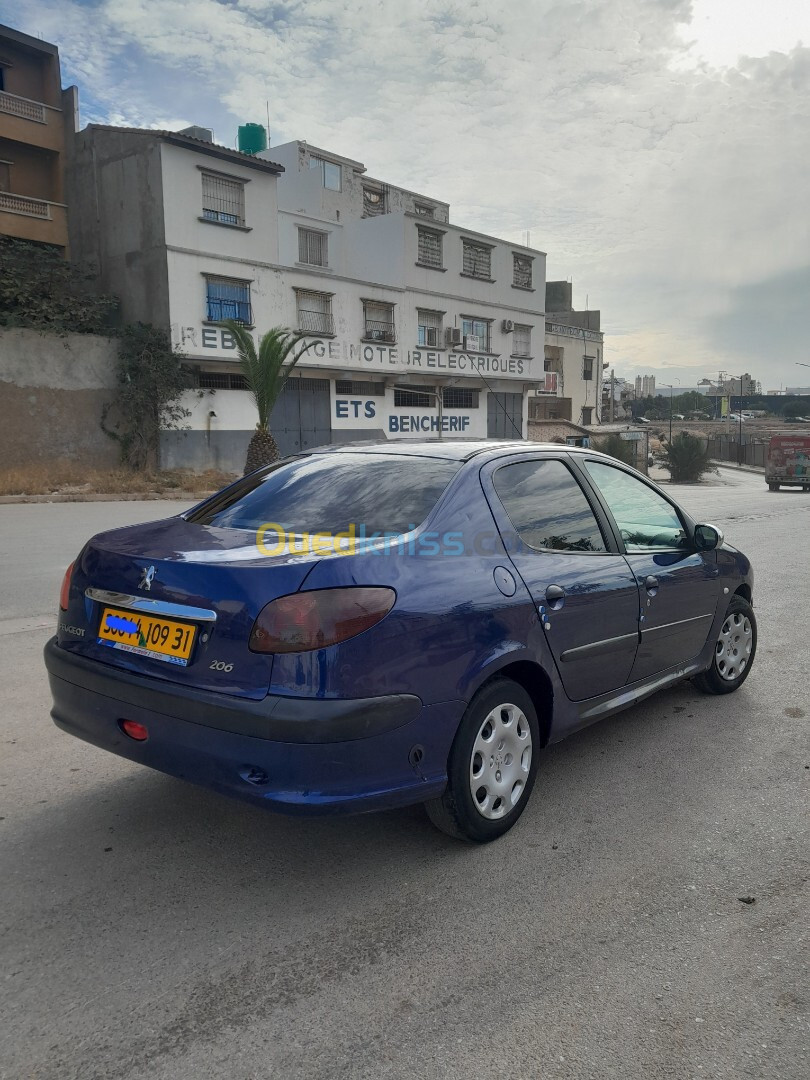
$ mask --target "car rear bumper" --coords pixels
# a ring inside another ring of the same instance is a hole
[[[457,700],[425,707],[416,695],[397,695],[349,700],[310,699],[270,695],[258,702],[154,681],[62,649],[53,638],[44,649],[53,701],[52,718],[60,728],[99,747],[139,763],[235,797],[292,813],[366,812],[435,798],[445,788],[447,756],[466,703]],[[137,742],[122,731],[122,720],[137,721],[150,731],[147,741]]]

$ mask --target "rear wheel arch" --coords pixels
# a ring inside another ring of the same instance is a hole
[[[553,687],[550,679],[543,667],[533,661],[523,660],[508,664],[494,672],[477,687],[475,693],[479,692],[491,682],[503,678],[510,679],[522,687],[529,695],[534,705],[541,734],[541,747],[547,745],[550,737],[552,722],[554,698]]]

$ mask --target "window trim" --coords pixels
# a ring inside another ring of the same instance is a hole
[[[606,515],[601,499],[594,498],[591,483],[583,484],[580,470],[574,467],[573,455],[560,452],[547,451],[538,453],[519,453],[490,462],[481,472],[485,476],[495,498],[497,507],[496,522],[501,526],[501,522],[497,522],[499,514],[503,515],[503,524],[514,532],[525,549],[525,553],[538,556],[563,554],[590,557],[614,556],[624,553],[619,550],[611,516]],[[500,468],[529,461],[546,461],[549,460],[559,461],[568,471],[575,483],[577,483],[597,523],[605,548],[601,551],[579,551],[570,549],[536,548],[525,541],[518,531],[501,500],[494,482],[494,475]]]
[[[211,280],[238,285],[243,285],[247,287],[248,298],[247,303],[250,315],[250,320],[240,324],[249,329],[255,327],[252,290],[254,279],[231,278],[220,273],[201,271],[205,283],[204,304],[205,315],[202,321],[205,325],[221,326],[223,319],[210,319],[208,306],[209,302],[208,287]],[[244,301],[236,301],[240,303]]]
[[[648,478],[631,471],[620,462],[609,461],[588,453],[571,455],[572,463],[603,511],[610,526],[618,552],[623,555],[645,554],[646,552],[669,553],[677,553],[685,557],[698,551],[694,544],[694,531],[697,523],[679,506],[663,492],[659,490]],[[681,522],[691,545],[683,548],[648,549],[644,552],[627,552],[619,527],[601,491],[589,474],[585,462],[593,461],[624,473],[637,482],[647,487],[656,495],[669,505]]]
[[[330,269],[329,258],[329,240],[330,232],[326,230],[313,228],[310,226],[296,223],[296,235],[298,246],[298,257],[296,265],[303,267],[312,268],[319,270],[326,270]],[[325,262],[319,263],[305,262],[300,259],[301,247],[301,233],[304,232],[320,236],[323,244],[323,253],[325,257]]]

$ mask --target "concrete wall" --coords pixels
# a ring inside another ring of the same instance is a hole
[[[114,395],[117,342],[106,338],[73,334],[61,336],[20,329],[0,329],[0,468],[64,459],[99,467],[115,466],[118,462],[118,447],[100,428],[101,409]]]
[[[119,130],[85,129],[72,140],[73,151],[67,174],[67,201],[71,208],[69,226],[72,259],[97,268],[102,290],[120,297],[122,322],[138,321],[168,327],[169,321],[160,144],[158,139]]]

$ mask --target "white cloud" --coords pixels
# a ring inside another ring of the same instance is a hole
[[[704,0],[478,0],[191,0],[96,0],[92,13],[78,0],[29,0],[21,28],[58,42],[68,72],[81,82],[86,119],[158,126],[174,116],[215,127],[221,140],[232,144],[238,122],[264,120],[268,100],[273,143],[299,137],[364,161],[372,175],[448,200],[455,221],[518,241],[530,230],[533,245],[549,252],[549,275],[574,278],[578,302],[602,307],[609,355],[618,367],[672,365],[685,376],[735,365],[748,346],[742,329],[736,337],[734,312],[751,301],[744,287],[778,280],[807,266],[810,235],[807,207],[810,49],[795,46],[806,16],[783,0],[754,17],[753,0],[712,0],[710,33]],[[785,380],[803,341],[803,324],[780,339]],[[735,54],[718,59],[721,38]],[[755,371],[754,355],[741,362]]]

